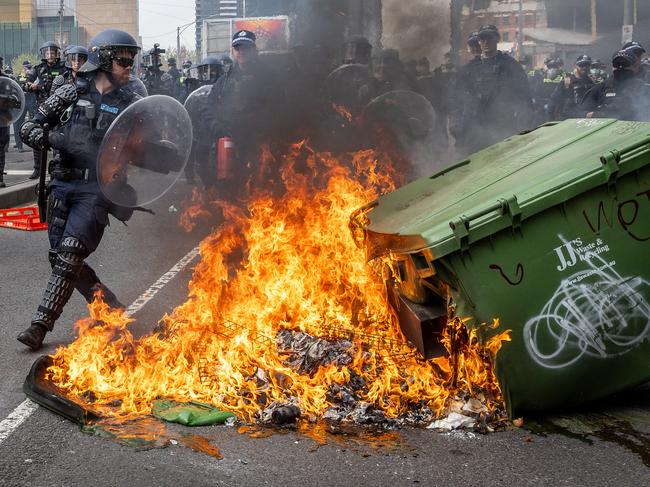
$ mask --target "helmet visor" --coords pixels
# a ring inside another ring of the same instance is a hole
[[[77,70],[87,61],[88,56],[84,54],[75,53],[71,54],[66,54],[66,67],[71,68]]]
[[[215,81],[221,75],[222,71],[221,66],[215,65],[204,65],[199,67],[199,79],[204,82],[211,82]]]
[[[44,59],[48,61],[53,61],[59,58],[60,57],[59,50],[58,48],[54,47],[46,47],[41,49],[41,55],[42,59]]]

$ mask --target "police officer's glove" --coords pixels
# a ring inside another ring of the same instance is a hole
[[[41,126],[31,121],[26,121],[21,127],[20,132],[21,140],[28,146],[38,150],[44,150],[46,146],[45,133]]]
[[[64,133],[60,131],[53,131],[55,130],[49,132],[48,140],[49,142],[49,146],[54,149],[60,150],[64,150],[66,147],[66,138]]]

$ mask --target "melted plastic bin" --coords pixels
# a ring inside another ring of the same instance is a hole
[[[572,120],[543,126],[527,134],[511,137],[430,178],[423,178],[381,198],[366,212],[365,245],[369,257],[389,254],[399,262],[402,296],[423,306],[440,306],[440,289],[448,289],[458,307],[457,315],[474,318],[471,327],[500,318],[502,329],[512,329],[512,342],[505,343],[496,360],[496,371],[510,414],[563,408],[604,396],[650,380],[650,123],[598,120]]]

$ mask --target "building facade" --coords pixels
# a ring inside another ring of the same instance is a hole
[[[115,28],[123,30],[134,36],[135,39],[139,39],[139,9],[138,0],[70,0],[76,3],[75,16],[79,25],[85,29],[89,39],[93,37],[98,32],[107,28]]]
[[[118,28],[127,31],[137,39],[139,38],[139,23],[138,0],[63,0],[63,15],[60,16],[61,0],[3,0],[0,4],[0,54],[8,61],[22,54],[37,54],[39,46],[46,41],[54,41],[63,46],[75,44],[86,45],[92,36],[105,28]]]

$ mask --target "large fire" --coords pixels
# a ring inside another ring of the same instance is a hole
[[[284,189],[282,195],[260,194],[250,199],[246,210],[224,203],[214,204],[223,210],[226,223],[201,243],[201,259],[190,282],[188,300],[162,319],[163,326],[153,333],[135,340],[128,328],[131,319],[121,312],[109,310],[100,299],[90,305],[90,317],[77,323],[79,335],[75,342],[56,351],[48,377],[70,397],[110,416],[147,415],[155,398],[166,398],[181,401],[202,401],[236,413],[243,421],[255,421],[265,407],[276,402],[292,402],[309,418],[320,418],[331,408],[336,389],[355,381],[358,399],[389,418],[399,418],[415,408],[427,408],[435,415],[442,415],[458,391],[490,397],[488,407],[495,408],[501,396],[489,361],[509,335],[503,332],[482,348],[472,331],[458,347],[462,320],[451,319],[445,340],[450,356],[425,362],[405,340],[387,303],[384,274],[389,267],[380,262],[366,263],[364,251],[356,247],[349,228],[350,214],[392,188],[398,175],[371,150],[338,159],[311,151],[305,143],[294,145],[280,163],[279,179]],[[297,369],[277,342],[284,329],[328,340],[348,339],[349,361],[325,362],[308,371]]]

